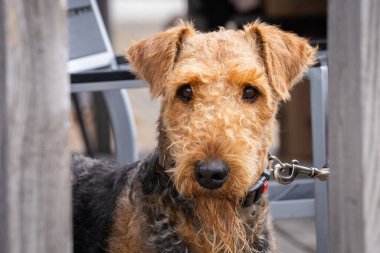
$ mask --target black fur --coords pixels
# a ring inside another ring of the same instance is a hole
[[[175,212],[181,212],[194,222],[194,228],[198,227],[199,221],[194,213],[195,202],[191,200],[185,199],[179,195],[172,182],[159,164],[158,152],[156,152],[142,162],[137,162],[128,166],[120,168],[116,163],[91,159],[76,154],[72,154],[73,190],[73,211],[74,233],[74,253],[106,253],[108,246],[107,241],[110,235],[114,221],[117,199],[124,193],[123,189],[129,189],[128,197],[131,204],[135,206],[137,213],[141,213],[144,221],[143,227],[147,233],[145,243],[151,247],[155,253],[166,252],[180,253],[191,252],[176,230],[179,225],[176,219]],[[261,252],[272,252],[268,243],[269,232],[265,229],[251,248]],[[251,218],[246,222],[252,228],[257,220],[256,215],[252,214]],[[265,204],[266,198],[258,202]]]
[[[107,238],[109,237],[114,220],[115,211],[117,200],[122,190],[126,187],[131,187],[136,189],[136,196],[130,196],[131,200],[145,203],[142,214],[152,224],[150,236],[147,240],[158,252],[186,252],[186,247],[182,242],[180,237],[174,232],[173,223],[168,219],[163,211],[154,204],[155,200],[163,201],[167,206],[174,206],[177,198],[181,201],[177,206],[183,206],[185,201],[179,199],[178,194],[166,174],[160,171],[158,161],[158,155],[153,155],[147,159],[139,166],[140,162],[121,168],[115,163],[87,158],[77,154],[72,154],[72,160],[73,182],[73,212],[74,234],[74,253],[104,253],[107,249]],[[139,169],[138,173],[133,172],[133,169]],[[137,194],[139,190],[142,194]]]
[[[74,252],[79,253],[85,252],[90,253],[103,253],[107,246],[106,242],[106,238],[108,238],[113,221],[116,201],[125,184],[130,168],[136,167],[136,163],[121,169],[114,163],[89,159],[77,154],[72,154],[72,161],[73,183],[73,213],[74,235]]]
[[[257,241],[253,246],[254,252],[260,252],[265,253],[270,252],[269,237],[269,233],[267,229],[264,229],[263,233],[260,238],[259,237]]]
[[[147,239],[147,243],[157,250],[154,252],[165,252],[180,253],[189,252],[187,247],[182,240],[179,235],[175,232],[176,222],[171,219],[170,215],[173,210],[180,209],[184,210],[188,209],[192,209],[191,203],[180,197],[172,182],[159,164],[159,157],[157,153],[155,153],[144,161],[141,165],[136,181],[141,185],[141,195],[135,193],[134,197],[139,196],[142,206],[142,216],[143,214],[150,225],[150,234]],[[132,187],[136,183],[132,182]]]

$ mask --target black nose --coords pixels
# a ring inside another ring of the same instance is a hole
[[[229,171],[228,167],[225,163],[220,160],[211,160],[213,161],[203,162],[198,162],[196,163],[195,174],[196,179],[200,185],[208,189],[216,189],[221,187],[227,179],[228,177]]]

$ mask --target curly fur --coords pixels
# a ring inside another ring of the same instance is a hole
[[[276,252],[270,221],[267,214],[267,198],[265,194],[254,206],[243,208],[241,203],[249,187],[257,181],[267,164],[266,158],[270,145],[278,104],[289,97],[289,89],[301,78],[303,73],[315,61],[315,51],[306,40],[263,23],[255,22],[238,31],[224,30],[208,33],[197,33],[191,25],[182,23],[178,26],[138,42],[128,50],[128,57],[138,76],[149,82],[152,97],[162,96],[162,105],[158,128],[158,148],[150,157],[143,161],[124,168],[118,168],[112,164],[74,157],[74,222],[75,246],[76,252],[105,252],[114,253],[141,252],[192,252],[196,253],[237,252],[259,252],[272,253]],[[220,159],[230,167],[228,179],[220,189],[210,190],[199,185],[195,177],[195,164],[214,159]],[[254,103],[247,103],[242,98],[243,89],[248,85],[254,86],[261,94]],[[177,97],[177,89],[185,84],[191,86],[194,98],[186,104]],[[163,169],[159,162],[164,158],[173,162],[173,166]]]
[[[184,224],[191,220],[191,225],[201,229],[204,222],[196,213],[196,203],[179,195],[174,185],[158,163],[158,153],[156,152],[144,161],[120,168],[113,163],[91,159],[75,154],[72,158],[72,166],[74,177],[73,185],[74,207],[74,252],[88,252],[92,253],[111,252],[204,252],[206,248],[211,250],[206,252],[226,252],[223,248],[210,248],[214,241],[218,242],[219,238],[210,236],[216,232],[205,230],[196,234]],[[268,231],[272,230],[267,225],[267,216],[266,195],[254,209],[243,210],[250,213],[248,218],[242,226],[248,233],[256,234],[260,240],[252,240],[249,245],[245,245],[247,252],[269,252]],[[211,214],[221,215],[220,210],[203,209]],[[194,237],[193,245],[189,244],[187,233]],[[225,217],[219,221],[223,222],[235,217]],[[240,242],[230,242],[229,246]],[[129,207],[133,206],[133,212]],[[187,228],[191,231],[183,231]]]

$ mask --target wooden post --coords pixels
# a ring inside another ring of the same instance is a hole
[[[66,0],[0,0],[0,225],[0,253],[70,253],[72,248],[71,237],[71,205],[70,172],[68,147],[69,107],[69,89],[66,65],[68,54],[67,43]]]
[[[380,139],[380,0],[330,0],[329,5],[329,110],[329,159],[332,172],[329,182],[330,253],[378,253],[380,248]]]

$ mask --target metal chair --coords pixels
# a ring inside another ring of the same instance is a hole
[[[271,213],[274,218],[292,218],[315,217],[317,244],[317,253],[328,253],[328,230],[327,197],[327,182],[323,182],[306,179],[300,179],[289,185],[283,185],[273,182],[270,187],[270,207]],[[321,51],[319,57],[319,64],[315,66],[308,71],[307,76],[310,80],[312,127],[313,167],[322,168],[326,163],[327,159],[326,155],[327,151],[326,146],[327,126],[327,100],[328,72],[326,51]]]
[[[88,58],[88,54],[93,54],[96,61],[104,61],[105,58],[98,57],[100,52],[105,44],[104,54],[112,54],[107,67],[95,70],[71,73],[71,93],[75,94],[79,92],[91,92],[100,91],[104,98],[110,117],[116,148],[116,160],[121,166],[137,160],[137,149],[135,124],[131,107],[126,88],[130,88],[145,87],[145,83],[141,81],[135,80],[135,76],[130,73],[129,68],[125,63],[117,60],[109,48],[110,44],[95,1],[91,0],[73,0],[69,2],[69,11],[74,12],[75,15],[69,16],[70,36],[70,49],[72,57],[83,55]],[[88,52],[81,52],[81,50],[88,50],[81,39],[83,38],[81,32],[85,32],[87,36],[102,41],[93,43],[97,45]],[[80,64],[88,64],[95,67],[94,62],[89,62],[86,58],[86,61],[81,61]],[[81,27],[81,29],[76,29],[71,26],[76,25]],[[79,68],[84,67],[79,64]]]

